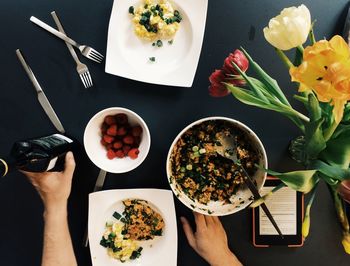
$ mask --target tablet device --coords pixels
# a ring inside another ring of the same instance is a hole
[[[304,198],[303,193],[295,191],[288,187],[283,187],[268,198],[265,202],[285,238],[280,237],[276,230],[263,211],[261,207],[257,207],[253,209],[253,243],[255,247],[283,246],[295,247],[299,247],[303,245],[303,239],[301,231],[304,211]],[[272,177],[268,177],[263,187],[260,191],[260,195],[264,195],[282,182],[280,180]]]

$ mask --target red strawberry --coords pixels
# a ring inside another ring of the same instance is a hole
[[[118,130],[117,134],[118,136],[122,136],[126,135],[127,131],[126,131],[125,127],[120,127]]]
[[[117,125],[115,124],[113,125],[112,125],[108,128],[107,133],[108,135],[112,136],[116,136],[117,134]]]
[[[115,140],[114,139],[113,137],[108,135],[104,135],[103,138],[103,140],[107,143],[111,143]]]
[[[128,123],[128,118],[126,114],[122,113],[118,114],[115,116],[117,123],[123,125],[127,123]]]
[[[129,150],[130,152],[131,146],[127,145],[124,145],[123,148],[122,147],[124,153],[127,154],[128,154]]]
[[[104,134],[106,133],[109,126],[105,123],[103,123],[101,127],[101,131],[103,135]]]
[[[135,137],[140,136],[142,134],[142,130],[141,126],[136,126],[132,128],[132,135]]]
[[[104,121],[107,125],[111,126],[110,125],[116,124],[116,120],[114,116],[109,115],[105,117]]]
[[[128,156],[132,159],[136,159],[138,157],[139,151],[137,148],[135,148],[131,149],[128,153]]]
[[[107,152],[107,155],[108,159],[112,160],[113,159],[116,157],[116,153],[111,149],[110,148]]]
[[[123,147],[123,145],[122,141],[118,141],[114,142],[113,146],[115,149],[119,149]]]
[[[141,140],[141,138],[140,137],[136,137],[134,138],[134,142],[133,146],[135,147],[139,147]]]
[[[131,136],[129,135],[123,138],[123,142],[126,144],[133,144],[134,142],[134,138]]]
[[[108,143],[106,142],[104,142],[106,141],[102,138],[100,142],[103,146],[107,146]]]
[[[119,158],[124,158],[125,156],[124,152],[122,151],[124,150],[118,150],[115,152],[115,156]]]
[[[111,143],[109,144],[107,144],[106,149],[109,150],[109,149],[113,149],[113,144]]]

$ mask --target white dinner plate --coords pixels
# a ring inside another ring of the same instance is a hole
[[[155,47],[149,42],[143,41],[135,35],[132,20],[132,16],[127,12],[130,6],[139,6],[144,0],[114,0],[109,26],[107,46],[107,50],[105,72],[118,76],[149,83],[164,85],[186,87],[191,87],[195,76],[201,50],[205,28],[208,0],[176,0],[170,1],[175,9],[178,9],[183,18],[180,24],[180,28],[176,34],[172,46],[166,41],[164,41],[163,47]],[[149,60],[150,57],[155,57],[155,63]]]
[[[119,189],[98,192],[89,194],[89,212],[88,231],[89,241],[92,263],[95,266],[124,266],[128,265],[137,266],[177,266],[177,228],[174,201],[171,190],[147,189]],[[137,199],[146,200],[152,208],[153,208],[163,217],[165,224],[163,235],[158,237],[153,240],[139,242],[143,249],[140,257],[135,260],[122,263],[118,260],[109,257],[107,253],[107,249],[100,245],[100,241],[105,230],[105,223],[111,221],[117,221],[113,216],[114,212],[122,213],[124,209],[122,201],[126,199]]]

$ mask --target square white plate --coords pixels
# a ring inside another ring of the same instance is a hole
[[[88,231],[89,241],[92,263],[95,266],[125,266],[129,265],[156,266],[177,266],[177,229],[175,209],[173,195],[170,190],[148,189],[119,189],[117,190],[108,190],[89,194],[89,212]],[[152,240],[140,242],[143,249],[140,258],[133,261],[123,263],[115,259],[109,257],[106,249],[100,245],[100,241],[105,230],[105,223],[108,221],[117,221],[112,216],[115,211],[122,213],[124,208],[121,200],[130,199],[130,198],[141,199],[148,201],[152,208],[161,214],[164,220],[165,224],[163,235]]]
[[[163,42],[163,47],[153,47],[152,43],[140,40],[135,34],[131,15],[127,12],[130,6],[138,7],[142,2],[142,0],[114,0],[109,26],[107,46],[107,50],[105,72],[118,76],[149,83],[164,85],[186,87],[191,87],[195,76],[201,50],[204,34],[208,4],[208,0],[175,0],[171,1],[173,7],[179,11],[183,18],[180,24],[180,28],[174,38],[172,46],[166,41]],[[151,62],[148,58],[155,57],[157,61]]]

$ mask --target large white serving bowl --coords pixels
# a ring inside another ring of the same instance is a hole
[[[263,144],[255,133],[246,125],[236,120],[225,117],[208,117],[196,121],[184,128],[177,136],[174,140],[169,150],[167,158],[166,167],[167,175],[169,183],[176,197],[185,205],[192,210],[206,215],[221,216],[232,214],[246,208],[252,201],[252,195],[248,188],[246,187],[239,189],[235,196],[231,200],[232,204],[224,204],[221,202],[215,201],[217,202],[212,201],[205,205],[196,201],[191,200],[181,189],[174,179],[172,178],[171,161],[171,157],[174,147],[183,134],[192,127],[208,120],[222,120],[230,123],[245,133],[254,148],[255,148],[259,158],[259,165],[267,169],[267,156]],[[252,178],[256,181],[259,191],[263,186],[266,178],[266,172],[262,169],[258,169]]]
[[[151,140],[149,129],[143,119],[136,113],[128,109],[120,107],[110,107],[112,108],[105,109],[99,112],[91,118],[85,129],[84,136],[84,145],[87,155],[94,164],[101,169],[111,173],[124,173],[132,170],[139,166],[146,158],[150,148]],[[131,126],[136,125],[140,125],[143,131],[139,148],[140,152],[138,158],[134,159],[130,159],[129,157],[120,158],[116,158],[112,160],[108,159],[106,155],[107,152],[100,142],[101,138],[101,126],[104,120],[107,115],[115,115],[121,113],[123,113],[127,115]]]

